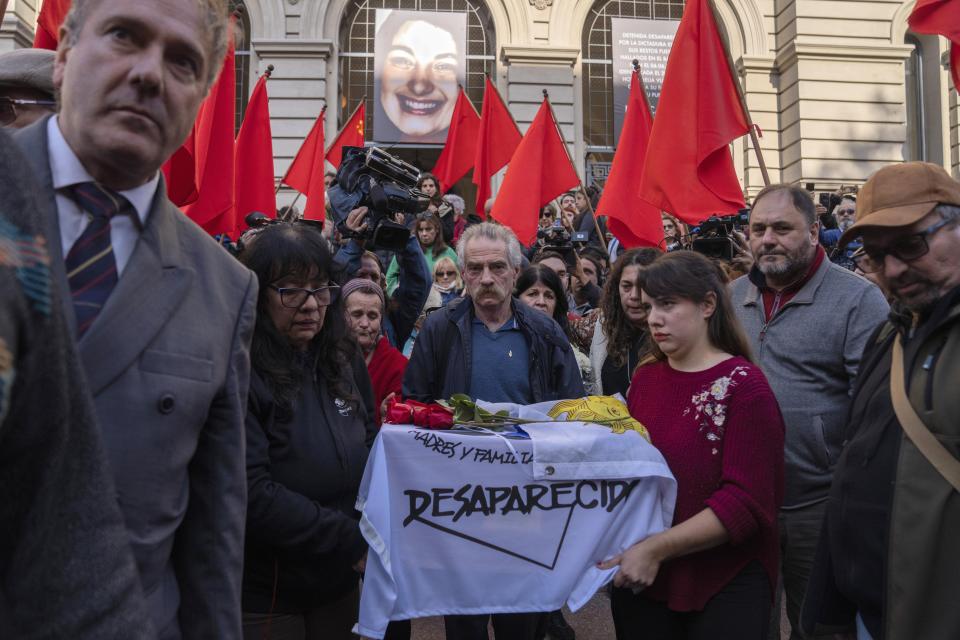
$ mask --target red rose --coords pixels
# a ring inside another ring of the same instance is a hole
[[[413,408],[408,404],[398,401],[396,397],[392,397],[388,402],[386,416],[384,422],[391,424],[409,424],[413,423]]]
[[[435,405],[429,408],[425,413],[425,426],[430,429],[448,429],[452,428],[454,423],[453,418],[453,412],[441,406]]]
[[[403,402],[397,401],[396,398],[391,398],[387,406],[386,423],[395,424],[410,424],[431,429],[450,429],[453,425],[453,412],[439,404],[428,404],[409,399]]]

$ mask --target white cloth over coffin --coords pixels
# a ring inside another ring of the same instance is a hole
[[[448,431],[432,432],[412,427],[384,425],[371,451],[356,507],[362,512],[361,531],[370,545],[356,633],[373,638],[383,638],[388,621],[449,614],[510,613],[556,610],[565,604],[575,611],[614,575],[616,569],[600,571],[594,563],[618,554],[637,541],[670,526],[676,494],[676,482],[661,456],[659,465],[652,463],[654,448],[635,476],[608,480],[539,481],[531,478],[532,441]],[[469,497],[479,484],[483,495],[516,487],[520,496],[526,491],[544,491],[561,493],[556,504],[548,494],[543,505],[572,503],[558,508],[533,508],[527,513],[505,507],[502,500],[489,516],[479,511],[453,518],[462,505],[453,496],[467,486]],[[598,434],[587,435],[579,424],[553,424],[554,436],[576,440],[579,431],[585,440],[600,439]],[[631,491],[610,512],[600,502],[635,482]],[[623,446],[627,436],[647,442],[636,433],[613,434],[607,429],[606,437]],[[425,496],[444,489],[451,490],[409,519],[425,502]]]
[[[660,475],[667,469],[666,463],[659,451],[636,431],[631,430],[611,436],[611,429],[606,426],[583,422],[558,423],[547,414],[558,402],[553,401],[530,405],[520,405],[508,403],[489,403],[480,401],[479,405],[492,412],[504,410],[512,417],[543,421],[536,424],[525,424],[518,427],[529,435],[533,443],[533,477],[538,480],[601,479],[633,478]],[[614,398],[625,404],[622,396],[618,393]]]

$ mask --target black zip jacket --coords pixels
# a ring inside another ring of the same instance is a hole
[[[366,366],[358,355],[345,375],[352,377],[356,402],[350,403],[334,397],[325,380],[306,375],[300,395],[294,403],[291,422],[278,422],[272,392],[255,370],[252,374],[246,422],[247,452],[248,503],[242,609],[247,612],[301,613],[342,596],[358,585],[359,576],[352,568],[367,549],[361,534],[355,504],[369,449],[376,433],[373,393]]]
[[[419,334],[403,380],[403,397],[425,402],[447,399],[458,393],[469,393],[471,383],[473,300],[467,296],[430,315]],[[547,315],[531,308],[514,298],[511,303],[513,315],[522,334],[527,342],[530,356],[529,369],[530,388],[534,403],[552,400],[583,397],[585,393],[579,368],[570,344],[559,325]]]

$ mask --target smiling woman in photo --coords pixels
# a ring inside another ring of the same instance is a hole
[[[375,140],[385,142],[444,143],[457,97],[458,85],[464,82],[464,65],[465,15],[453,13],[436,13],[426,16],[421,12],[392,11],[377,28],[375,75],[379,89],[375,117]]]

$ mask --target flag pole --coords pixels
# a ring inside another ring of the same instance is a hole
[[[587,203],[588,209],[593,219],[594,225],[604,251],[609,254],[606,239],[600,227],[592,205],[581,180],[579,183],[579,189]],[[575,167],[573,160],[566,142],[564,134],[557,121],[555,113],[549,99],[549,95],[547,89],[542,90],[543,95],[551,114],[552,119],[563,143],[563,147],[566,153],[571,166]]]
[[[294,199],[291,203],[292,204],[288,205],[289,209],[292,209],[302,195],[302,193],[298,191],[297,194]]]
[[[760,148],[759,139],[756,132],[757,128],[753,121],[748,107],[743,89],[739,81],[737,72],[731,56],[729,44],[725,35],[718,27],[722,23],[713,0],[705,0],[710,8],[715,22],[718,26],[717,31],[723,44],[726,61],[738,95],[742,109],[748,122],[750,139],[757,158],[765,186],[770,186],[770,179],[767,167]]]

